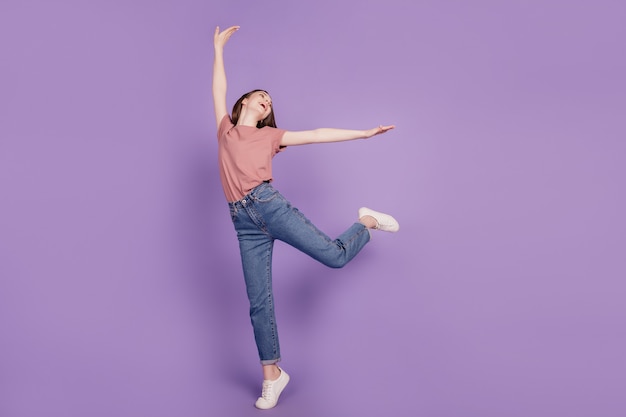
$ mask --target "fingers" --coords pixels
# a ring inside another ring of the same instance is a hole
[[[240,26],[236,25],[234,25],[224,30],[224,32],[235,30],[240,28]],[[220,26],[217,26],[215,30],[216,33],[220,33]]]
[[[382,134],[396,127],[393,125],[387,125],[389,126],[381,125],[377,126],[379,127],[372,128],[366,131],[364,137],[368,138],[374,136]]]
[[[221,34],[227,39],[236,31],[241,27],[239,26],[231,26],[223,31]]]
[[[224,45],[229,39],[232,34],[240,28],[240,26],[232,26],[228,28],[221,32],[220,33],[220,28],[218,25],[215,30],[214,37],[214,42],[217,47],[218,45],[223,48]]]
[[[395,125],[379,125],[378,127],[370,129],[365,137],[369,137],[382,134],[390,130],[395,128]]]

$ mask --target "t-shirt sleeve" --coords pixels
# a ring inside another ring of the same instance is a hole
[[[232,123],[230,118],[228,114],[226,114],[222,119],[218,127],[217,136],[218,140],[224,136],[227,131],[231,129],[234,125]]]
[[[284,134],[287,130],[276,128],[269,128],[272,129],[272,145],[273,155],[275,155],[280,152],[282,152],[285,148],[286,150],[286,146],[281,146],[281,142]]]

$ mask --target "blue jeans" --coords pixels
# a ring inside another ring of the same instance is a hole
[[[361,250],[370,239],[369,231],[362,223],[355,223],[336,239],[332,240],[312,224],[298,209],[294,207],[273,187],[268,183],[262,183],[242,199],[229,204],[231,217],[238,237],[247,292],[250,304],[250,315],[260,359],[263,365],[274,364],[280,360],[280,351],[274,307],[272,288],[272,256],[273,246],[276,239],[283,241],[331,268],[342,268]]]

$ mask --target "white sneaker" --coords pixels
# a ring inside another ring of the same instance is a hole
[[[390,215],[375,211],[365,207],[361,207],[358,212],[359,218],[366,216],[370,216],[374,218],[377,222],[375,229],[383,231],[392,232],[397,232],[399,229],[399,223]]]
[[[280,395],[290,379],[289,375],[279,367],[281,374],[275,381],[265,380],[263,381],[262,396],[256,401],[255,406],[260,409],[269,409],[276,406]]]

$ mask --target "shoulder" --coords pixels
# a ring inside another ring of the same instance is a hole
[[[221,120],[220,122],[220,126],[218,127],[221,127],[225,125],[230,126],[234,126],[229,115],[230,114],[225,114]]]
[[[218,136],[220,137],[224,135],[227,132],[234,127],[229,115],[225,114],[221,120],[218,127]]]

